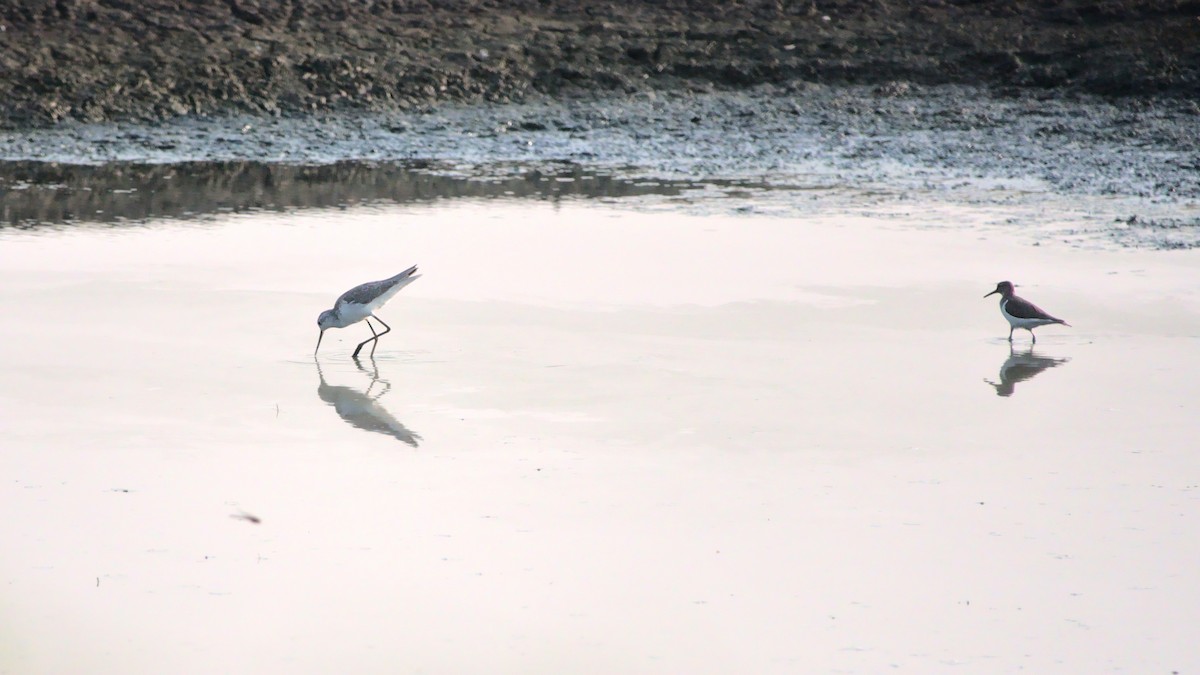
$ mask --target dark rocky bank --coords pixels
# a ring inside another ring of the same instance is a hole
[[[589,0],[9,0],[0,6],[0,124],[13,128],[73,119],[84,121],[154,120],[184,115],[282,115],[317,111],[406,110],[443,102],[499,102],[586,92],[693,91],[771,84],[795,92],[809,83],[884,85],[976,84],[999,90],[1040,90],[1119,97],[1200,98],[1200,0],[722,0],[643,0],[596,2]]]

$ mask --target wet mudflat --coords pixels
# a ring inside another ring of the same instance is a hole
[[[640,209],[658,194],[670,210],[806,216],[832,208],[875,215],[904,206],[915,215],[926,203],[967,204],[996,213],[991,224],[1032,241],[1072,241],[1098,247],[1190,248],[1200,244],[1200,129],[1192,101],[1072,99],[1031,95],[997,98],[983,89],[963,87],[830,88],[812,85],[797,93],[771,88],[687,96],[590,97],[499,106],[445,106],[408,113],[318,116],[307,118],[185,118],[159,124],[63,124],[51,129],[0,131],[0,187],[4,192],[3,222],[15,225],[55,222],[116,222],[163,216],[192,218],[218,212],[422,201],[465,197],[636,198]]]
[[[802,219],[745,214],[698,215],[592,201],[464,200],[147,220],[139,226],[42,227],[0,234],[5,450],[0,456],[5,615],[20,617],[4,634],[5,672],[421,671],[456,672],[878,672],[889,667],[930,672],[1183,672],[1198,665],[1189,628],[1199,619],[1200,470],[1194,453],[1200,305],[1196,252],[1033,246],[1002,231],[925,227],[926,222],[983,222],[990,214],[934,203],[869,217],[834,209]],[[425,274],[380,313],[394,328],[370,360],[348,359],[366,326],[330,331],[315,359],[316,317],[345,288],[414,264]],[[1001,277],[1075,326],[1041,328],[1035,349],[1023,333],[1012,347],[993,298],[981,298]]]

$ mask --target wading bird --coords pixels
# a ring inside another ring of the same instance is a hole
[[[373,337],[358,344],[351,357],[356,358],[364,345],[369,342],[373,343],[371,353],[373,355],[378,339],[391,330],[389,326],[373,314],[403,288],[420,277],[415,265],[391,278],[361,284],[347,291],[337,298],[333,308],[322,312],[317,320],[320,332],[316,349],[314,354],[318,351],[325,330],[332,328],[343,328],[352,324],[365,320],[372,333]],[[385,330],[378,334],[368,318],[373,318],[381,324]]]
[[[1033,332],[1033,328],[1049,324],[1059,324],[1070,326],[1064,320],[1054,317],[1030,302],[1019,297],[1014,294],[1014,284],[1008,281],[1003,281],[998,283],[995,289],[983,297],[999,293],[1001,297],[999,305],[1001,313],[1010,325],[1009,342],[1012,342],[1013,329],[1020,328],[1028,330],[1032,338],[1032,342],[1036,344],[1036,337]]]

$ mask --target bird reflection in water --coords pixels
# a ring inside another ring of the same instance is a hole
[[[339,416],[354,427],[368,431],[389,435],[413,447],[418,447],[421,437],[406,427],[377,401],[391,389],[391,383],[380,377],[378,367],[373,358],[370,358],[372,368],[369,372],[358,359],[354,359],[357,369],[372,379],[364,392],[348,386],[336,386],[328,384],[324,377],[319,360],[316,361],[320,384],[318,388],[318,394],[321,400],[334,407]],[[377,386],[379,391],[372,393]]]
[[[1012,395],[1016,384],[1032,378],[1047,369],[1059,366],[1069,361],[1069,358],[1058,358],[1038,355],[1034,353],[1032,346],[1026,350],[1019,352],[1014,350],[1010,344],[1010,354],[1001,367],[999,375],[1000,382],[994,382],[984,377],[984,381],[994,387],[998,396],[1007,397]]]

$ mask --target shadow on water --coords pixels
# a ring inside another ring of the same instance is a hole
[[[419,446],[422,437],[409,429],[377,401],[391,389],[391,383],[380,377],[378,367],[373,357],[370,361],[373,370],[368,371],[358,359],[354,359],[357,369],[370,378],[370,383],[364,391],[348,386],[336,386],[328,384],[323,374],[319,360],[315,360],[320,383],[318,389],[318,395],[322,401],[332,406],[341,418],[356,428],[391,436],[415,448]],[[373,393],[376,386],[381,390]]]
[[[496,165],[463,167],[428,161],[394,162],[347,161],[322,165],[296,165],[243,161],[166,164],[111,163],[100,165],[81,165],[23,161],[0,163],[0,226],[26,229],[80,223],[135,224],[154,219],[200,219],[224,213],[330,208],[376,203],[407,204],[449,199],[517,199],[558,200],[576,198],[621,198],[647,196],[673,196],[719,184],[625,178],[566,162],[548,162],[535,165]],[[739,181],[722,181],[721,186],[740,186]]]
[[[1034,353],[1032,346],[1021,352],[1017,352],[1010,344],[1010,354],[1001,366],[999,374],[1000,382],[994,382],[984,377],[985,382],[994,387],[998,396],[1007,397],[1013,395],[1017,383],[1029,380],[1045,370],[1067,363],[1071,359],[1042,356]]]

